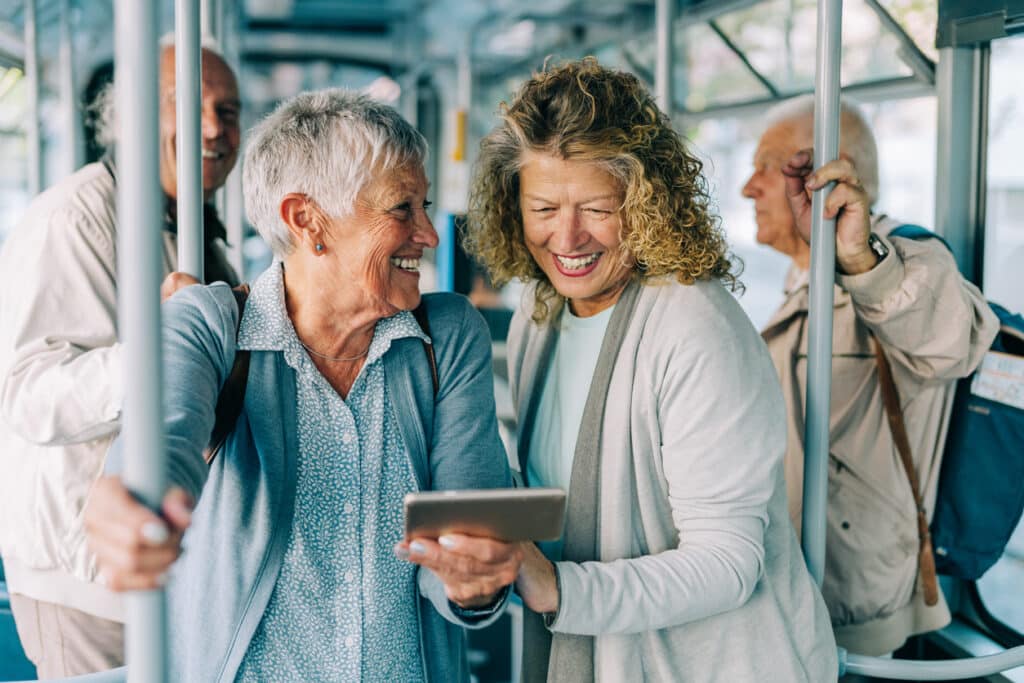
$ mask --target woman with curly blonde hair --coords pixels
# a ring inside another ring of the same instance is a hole
[[[532,284],[513,320],[508,343],[510,382],[518,415],[520,472],[529,486],[557,486],[569,491],[564,537],[557,543],[527,545],[516,586],[527,608],[523,681],[828,681],[837,677],[836,651],[825,606],[804,565],[788,515],[781,465],[786,443],[784,404],[771,361],[759,336],[726,288],[737,285],[697,160],[637,79],[587,59],[536,73],[500,113],[501,122],[481,143],[465,243],[499,285],[517,277]]]

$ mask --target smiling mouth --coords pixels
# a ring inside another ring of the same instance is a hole
[[[391,264],[397,268],[406,272],[415,273],[419,273],[421,258],[413,258],[391,257],[390,260]]]
[[[207,159],[216,160],[221,160],[225,158],[226,154],[221,152],[204,148],[202,151],[202,157],[205,161]]]
[[[570,257],[554,254],[553,256],[562,268],[571,271],[582,270],[595,263],[603,254],[603,252],[596,252],[591,254],[574,257]]]

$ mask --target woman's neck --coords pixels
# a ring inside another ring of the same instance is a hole
[[[357,357],[366,352],[372,340],[376,324],[381,319],[395,313],[379,303],[371,301],[363,292],[354,287],[333,287],[315,272],[311,272],[301,261],[285,261],[283,275],[286,310],[301,343],[318,354],[339,358]]]

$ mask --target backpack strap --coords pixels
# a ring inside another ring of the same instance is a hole
[[[878,340],[873,338],[881,394],[891,433],[912,492],[917,512],[919,543],[919,568],[925,605],[932,606],[938,603],[938,589],[935,562],[928,522],[919,486],[918,477],[912,460],[910,444],[900,405],[900,401],[892,374],[891,367]]]
[[[215,424],[212,430],[208,446],[204,453],[204,458],[209,466],[225,444],[229,434],[233,431],[244,405],[251,351],[247,350],[237,349],[231,370],[218,396],[215,411]],[[249,286],[244,284],[231,290],[238,307],[238,323],[236,329],[236,340],[240,328],[246,301],[249,294]]]
[[[436,399],[439,387],[439,379],[436,359],[432,343],[421,340],[425,350],[431,370],[432,382],[435,400]],[[420,303],[412,312],[417,322],[425,334],[433,340],[430,330],[429,321],[425,304],[422,299]]]

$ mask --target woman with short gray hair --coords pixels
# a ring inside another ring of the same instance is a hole
[[[98,481],[87,515],[90,539],[109,584],[120,590],[152,588],[169,577],[172,680],[464,680],[469,678],[462,627],[483,627],[499,616],[522,559],[519,546],[459,535],[455,553],[448,538],[403,541],[401,499],[415,490],[508,486],[509,475],[494,412],[489,337],[483,320],[463,298],[447,294],[419,295],[419,259],[439,240],[427,214],[424,138],[391,108],[342,89],[302,94],[282,105],[250,133],[244,177],[248,217],[274,250],[275,262],[255,282],[243,308],[225,284],[185,287],[164,304],[165,422],[172,485],[160,518],[135,502],[115,476]],[[209,467],[203,458],[219,395],[240,354],[249,354],[248,381],[240,417]],[[189,552],[178,558],[185,528]]]

